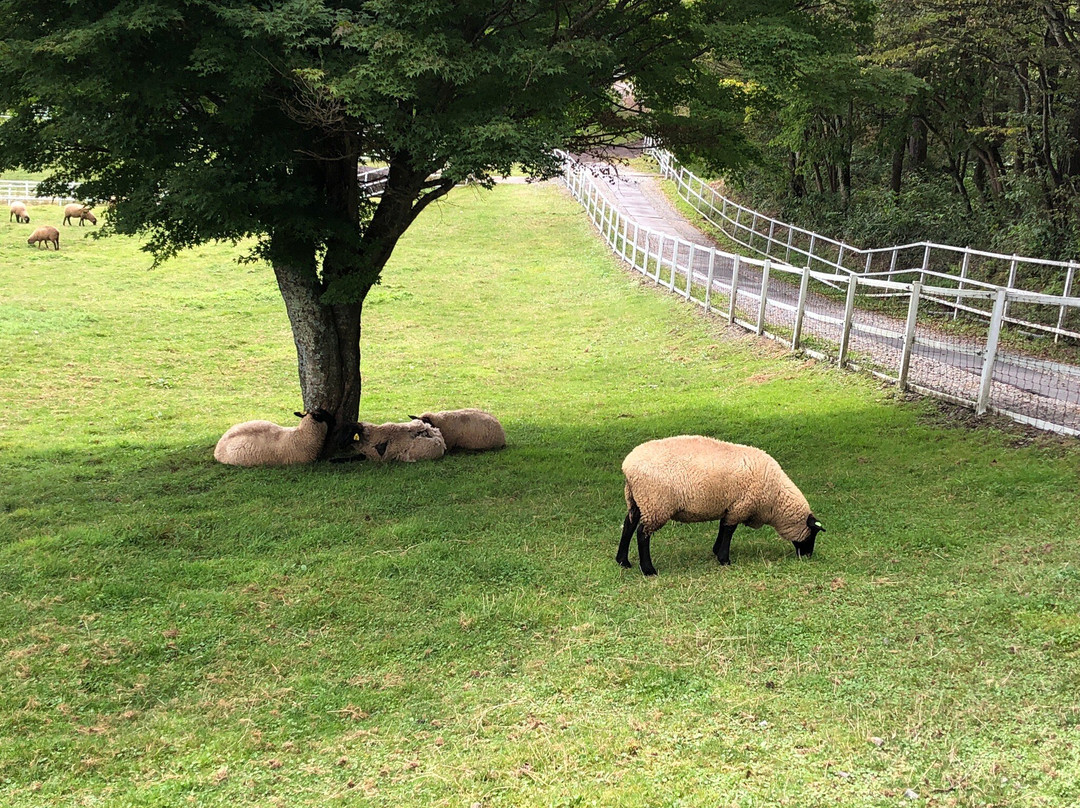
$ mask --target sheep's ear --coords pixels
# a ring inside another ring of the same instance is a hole
[[[294,415],[299,418],[303,418],[305,415],[305,413],[299,412],[294,412]]]
[[[390,441],[385,441],[375,446],[375,448],[380,457],[380,458],[384,457]]]
[[[814,532],[825,532],[825,528],[817,518],[812,513],[808,515],[806,522],[807,526]]]

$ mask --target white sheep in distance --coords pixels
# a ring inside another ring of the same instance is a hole
[[[455,410],[432,412],[426,412],[418,416],[408,416],[413,419],[419,419],[439,429],[445,442],[447,451],[458,449],[472,451],[480,451],[498,449],[505,447],[506,441],[505,431],[497,419],[489,413],[475,408],[467,408]]]
[[[79,219],[79,226],[83,226],[86,221],[90,221],[92,225],[97,225],[97,217],[91,212],[90,207],[77,203],[65,205],[64,214],[63,225],[70,225],[73,218]]]
[[[240,423],[227,430],[219,440],[214,451],[214,458],[224,464],[249,467],[256,466],[281,466],[314,462],[320,455],[328,435],[333,431],[334,416],[321,408],[310,412],[294,413],[302,419],[297,427],[283,427],[266,420],[257,420]]]
[[[14,200],[9,203],[9,224],[14,216],[16,223],[21,223],[25,224],[30,223],[30,218],[28,214],[26,205],[22,201]]]
[[[631,568],[628,556],[630,539],[636,528],[639,560],[644,575],[657,574],[650,557],[650,537],[670,520],[686,523],[719,520],[719,529],[713,552],[720,564],[730,564],[730,542],[736,527],[744,523],[755,530],[768,523],[781,537],[793,543],[797,556],[809,558],[812,554],[817,533],[825,530],[813,514],[805,497],[771,456],[758,448],[725,442],[702,436],[686,435],[651,441],[641,444],[629,453],[622,464],[627,511],[616,559],[622,567]]]
[[[363,422],[354,423],[342,433],[347,439],[347,455],[334,459],[337,463],[364,459],[380,462],[396,461],[407,462],[440,458],[445,454],[446,444],[439,429],[419,419],[414,419],[406,423],[387,422],[379,425]]]
[[[59,250],[59,232],[57,228],[50,226],[42,226],[35,229],[28,239],[28,245],[32,246],[37,245],[40,250],[42,242],[48,250],[49,243],[53,244],[56,250]]]

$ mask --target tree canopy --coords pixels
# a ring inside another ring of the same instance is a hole
[[[793,54],[789,66],[794,82],[773,82],[771,64],[753,52],[738,56],[732,74],[758,81],[767,89],[753,94],[750,138],[760,157],[756,166],[743,170],[738,177],[749,184],[757,204],[782,211],[783,216],[866,246],[926,239],[1059,259],[1075,259],[1080,249],[1080,5],[1062,0],[891,0],[874,4],[860,0],[823,0],[805,19],[804,31],[821,46]]]
[[[716,167],[730,166],[747,154],[739,131],[744,110],[743,87],[719,81],[706,54],[772,7],[747,0],[282,0],[271,2],[176,0],[90,0],[61,4],[0,0],[0,107],[13,115],[0,129],[0,168],[19,165],[51,174],[44,188],[58,190],[75,182],[85,200],[117,200],[108,225],[119,232],[142,234],[158,259],[207,240],[257,238],[255,254],[271,262],[286,304],[297,345],[304,402],[355,420],[360,396],[359,345],[361,305],[402,234],[426,207],[464,179],[486,184],[517,166],[540,178],[559,170],[553,149],[593,149],[649,134]],[[360,195],[356,174],[365,163],[388,166],[386,190],[375,200]],[[631,86],[633,101],[616,89]]]

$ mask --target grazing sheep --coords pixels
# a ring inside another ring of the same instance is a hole
[[[474,408],[424,413],[410,418],[421,420],[439,429],[444,439],[447,452],[457,449],[477,451],[505,448],[506,442],[505,432],[499,421],[491,414]]]
[[[368,459],[378,462],[396,461],[407,462],[440,458],[445,454],[446,444],[439,429],[419,419],[414,419],[406,423],[396,423],[390,422],[379,425],[363,422],[355,423],[345,434],[351,438],[348,448],[351,454],[334,460],[341,462]]]
[[[637,528],[638,553],[642,571],[646,575],[656,574],[650,555],[650,537],[668,521],[691,522],[719,520],[720,524],[713,552],[720,564],[730,564],[730,542],[736,527],[743,523],[755,529],[767,524],[772,526],[781,537],[793,543],[798,557],[811,557],[817,533],[825,529],[812,513],[805,497],[771,456],[757,448],[724,442],[702,436],[678,436],[643,443],[629,453],[622,464],[628,513],[625,519],[616,559],[623,567],[631,567],[628,557],[630,537]]]
[[[265,420],[256,420],[233,425],[219,440],[214,451],[214,458],[221,463],[240,466],[278,466],[311,463],[319,457],[327,437],[333,431],[334,416],[321,408],[310,412],[294,414],[302,419],[297,427],[283,427]]]
[[[28,240],[28,245],[32,246],[37,244],[40,250],[41,243],[44,243],[47,249],[50,242],[54,245],[56,250],[59,250],[59,238],[60,234],[57,228],[50,226],[41,226],[34,230]]]
[[[17,223],[30,223],[30,220],[25,203],[16,200],[9,203],[9,222],[14,218]]]
[[[63,225],[70,225],[72,217],[80,220],[80,226],[84,225],[86,221],[90,221],[95,226],[97,222],[97,218],[91,211],[89,207],[81,204],[76,203],[67,205],[64,210],[64,214]]]

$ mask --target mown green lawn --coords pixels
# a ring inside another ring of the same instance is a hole
[[[229,424],[255,417],[293,424],[300,404],[294,350],[272,274],[265,266],[234,262],[244,249],[223,244],[192,251],[156,269],[128,238],[91,239],[92,228],[63,228],[60,253],[27,247],[28,226],[0,221],[0,806],[818,806],[1067,806],[1080,794],[1080,546],[1078,443],[943,415],[934,403],[901,401],[872,380],[793,357],[718,324],[624,272],[600,246],[579,210],[557,186],[505,185],[488,194],[459,189],[411,230],[364,308],[364,419],[400,419],[417,410],[479,405],[499,415],[510,439],[508,449],[414,465],[326,465],[250,471],[215,465],[211,447]],[[730,568],[711,558],[714,525],[668,525],[654,539],[655,580],[613,562],[624,510],[620,461],[641,440],[697,432],[765,447],[786,467],[828,529],[805,563],[769,529],[736,531]],[[33,226],[61,218],[60,207],[38,209]]]

